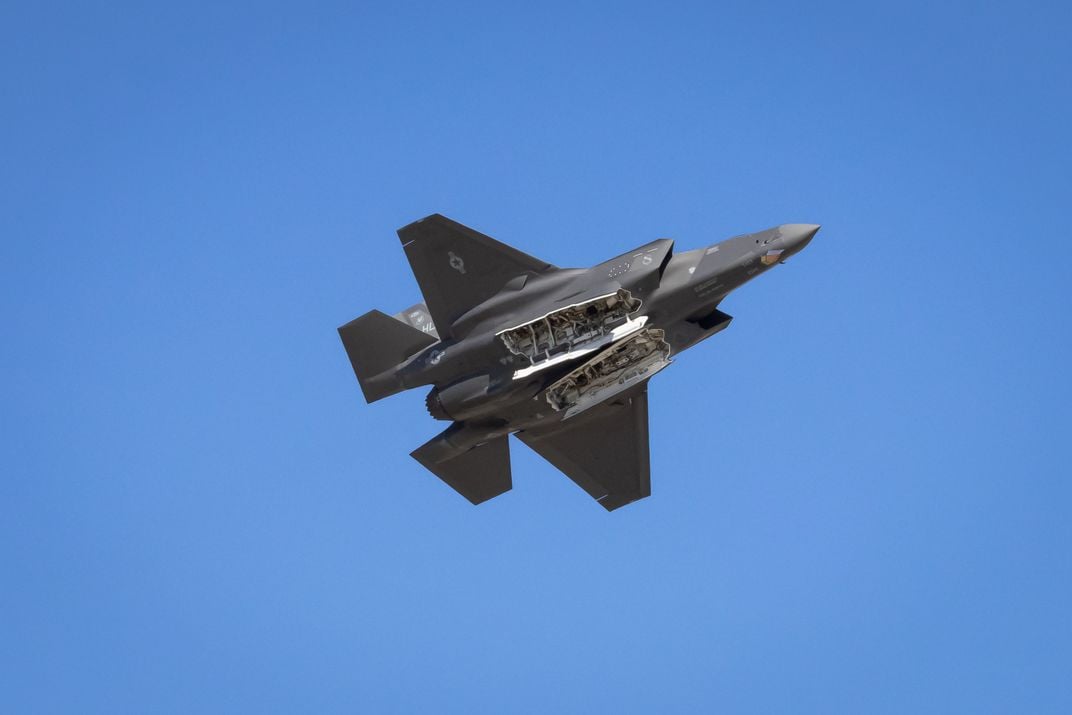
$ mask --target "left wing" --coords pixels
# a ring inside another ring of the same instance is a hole
[[[555,425],[555,429],[545,432],[527,430],[515,434],[519,439],[562,471],[609,511],[651,495],[647,397],[647,381],[640,385],[570,419]]]

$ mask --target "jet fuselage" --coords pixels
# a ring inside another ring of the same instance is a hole
[[[508,443],[511,433],[561,470],[609,511],[650,495],[646,383],[678,354],[727,327],[732,319],[718,308],[729,293],[805,248],[820,227],[808,224],[789,224],[725,240],[707,247],[675,254],[671,239],[659,239],[588,269],[561,269],[437,214],[399,229],[399,236],[426,301],[392,318],[375,309],[338,329],[367,401],[372,402],[413,387],[432,386],[426,404],[432,417],[452,422],[448,428],[411,453],[414,458],[473,503],[481,503],[512,488]]]
[[[540,423],[570,418],[577,413],[553,408],[546,390],[577,366],[577,361],[644,331],[662,331],[670,358],[727,327],[731,318],[717,310],[726,295],[804,248],[819,227],[806,224],[788,224],[752,234],[735,237],[710,246],[672,255],[668,238],[656,241],[590,269],[571,269],[525,277],[459,318],[452,327],[455,337],[429,347],[399,367],[395,376],[405,388],[435,385],[428,407],[436,418],[464,422],[472,439],[515,431]],[[506,330],[621,290],[640,303],[626,316],[634,329],[614,338],[569,346],[540,364],[539,355],[526,355],[510,350],[501,335]]]

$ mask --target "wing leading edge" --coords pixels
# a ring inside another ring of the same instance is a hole
[[[650,496],[650,463],[648,425],[647,381],[637,387],[558,425],[556,429],[546,432],[521,431],[515,434],[519,439],[564,473],[609,511],[646,497]]]

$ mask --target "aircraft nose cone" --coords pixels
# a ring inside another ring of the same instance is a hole
[[[811,240],[820,228],[820,225],[810,224],[786,224],[781,227],[781,237],[786,250],[792,252],[796,252],[803,249]]]

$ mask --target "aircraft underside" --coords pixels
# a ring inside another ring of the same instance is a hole
[[[641,329],[647,320],[643,317],[629,318],[641,307],[641,301],[633,297],[627,289],[620,290],[559,309],[496,334],[510,352],[525,358],[529,364],[513,373],[515,380],[524,378],[539,371],[579,358]]]
[[[398,233],[425,301],[393,317],[373,310],[338,329],[367,401],[372,402],[412,387],[434,385],[427,402],[432,417],[452,421],[451,426],[411,453],[414,458],[475,505],[512,489],[509,443],[511,434],[544,457],[609,511],[650,495],[647,389],[649,379],[670,364],[671,356],[725,328],[732,318],[716,308],[727,292],[803,248],[820,227],[808,224],[788,224],[674,256],[671,239],[659,239],[589,269],[561,269],[441,216],[433,215],[400,229]]]

